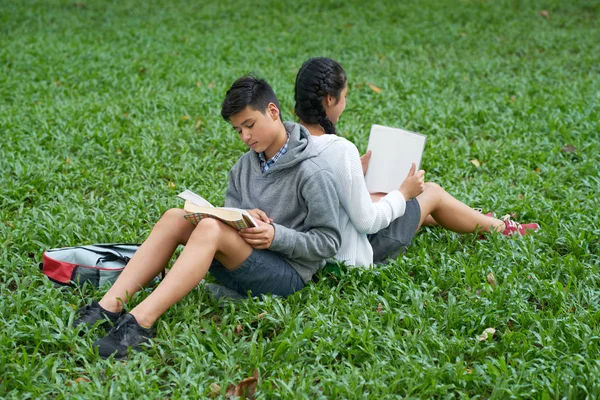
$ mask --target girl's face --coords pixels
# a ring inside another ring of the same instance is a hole
[[[337,99],[330,95],[326,96],[323,101],[326,114],[328,118],[333,124],[337,123],[346,106],[346,98],[348,89],[347,84],[340,94],[339,98]]]

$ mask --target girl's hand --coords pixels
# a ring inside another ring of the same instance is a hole
[[[370,149],[367,153],[360,157],[363,172],[363,176],[366,175],[369,163],[372,153],[372,152]]]
[[[416,197],[423,192],[424,188],[424,178],[425,170],[420,170],[415,172],[416,168],[416,164],[412,162],[412,166],[407,176],[407,177],[401,185],[399,190],[403,195],[406,201],[415,197]]]
[[[243,229],[239,231],[240,236],[249,244],[256,249],[267,249],[271,246],[274,236],[274,227],[270,223],[266,223],[261,220],[257,220],[258,227],[248,228]]]

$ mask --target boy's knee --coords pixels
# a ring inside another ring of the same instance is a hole
[[[216,219],[212,218],[205,218],[200,220],[194,230],[190,239],[192,239],[195,237],[201,237],[206,238],[207,236],[211,238],[217,238],[223,230],[224,227],[227,227],[227,225],[220,221]]]
[[[173,208],[168,210],[163,214],[163,215],[161,219],[174,220],[176,220],[183,219],[184,215],[188,214],[185,210],[178,208]]]

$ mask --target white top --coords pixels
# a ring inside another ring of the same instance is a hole
[[[336,186],[341,207],[339,209],[339,222],[342,235],[341,245],[335,258],[340,261],[345,261],[347,265],[370,267],[373,263],[373,251],[366,234],[375,233],[386,227],[395,219],[405,214],[406,203],[405,198],[398,190],[391,191],[377,203],[373,203],[365,183],[359,152],[355,145],[344,138],[330,134],[312,137],[316,148],[322,158],[328,162],[336,181]]]

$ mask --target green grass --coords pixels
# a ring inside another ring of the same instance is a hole
[[[258,398],[510,398],[596,398],[600,396],[600,221],[599,217],[600,109],[600,4],[596,1],[375,1],[306,1],[287,4],[281,1],[108,1],[7,1],[0,3],[0,397],[11,398],[201,398],[210,395],[212,383],[224,389],[259,370]],[[324,54],[340,61],[350,77],[348,108],[338,128],[364,152],[371,123],[404,127],[428,135],[424,165],[428,177],[468,204],[542,223],[541,233],[520,239],[491,238],[485,242],[433,228],[420,232],[405,257],[373,271],[343,270],[340,276],[323,273],[317,282],[287,299],[251,300],[221,308],[202,290],[195,290],[158,320],[155,346],[125,363],[100,360],[89,348],[100,332],[80,338],[68,327],[77,308],[102,294],[101,290],[56,289],[36,268],[44,249],[94,242],[141,242],[164,210],[181,204],[174,195],[187,187],[221,204],[228,170],[245,149],[229,126],[218,117],[224,91],[237,76],[253,71],[267,78],[279,94],[286,118],[292,118],[294,77],[303,60]],[[489,326],[498,331],[492,340],[480,342],[477,337]],[[486,279],[491,271],[497,278],[495,290]],[[379,94],[369,88],[369,82],[383,89]]]

